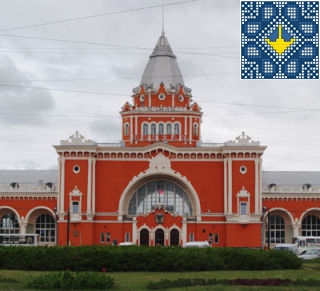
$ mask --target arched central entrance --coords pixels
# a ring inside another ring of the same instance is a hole
[[[172,229],[170,232],[170,246],[179,246],[179,231],[176,229]]]
[[[145,229],[145,228],[141,230],[140,233],[140,245],[143,246],[149,246],[149,233],[148,229]]]
[[[155,232],[155,245],[158,246],[164,246],[164,233],[163,229],[157,229]]]

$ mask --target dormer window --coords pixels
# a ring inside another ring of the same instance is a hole
[[[302,188],[303,188],[304,191],[309,191],[307,190],[311,189],[312,185],[308,183],[305,183]]]
[[[268,185],[268,190],[270,191],[274,191],[276,188],[276,184],[272,183]]]
[[[17,182],[13,182],[9,184],[11,185],[10,186],[13,188],[19,188],[19,184]]]

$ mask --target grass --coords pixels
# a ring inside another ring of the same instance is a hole
[[[219,271],[197,272],[161,272],[136,272],[106,273],[106,275],[115,278],[116,283],[116,287],[108,290],[115,291],[146,291],[146,285],[151,281],[157,282],[163,279],[167,279],[172,280],[180,278],[210,278],[225,279],[248,278],[259,278],[263,279],[268,278],[273,278],[290,279],[294,280],[299,279],[319,279],[320,275],[320,264],[309,263],[305,263],[302,269],[298,270],[286,270],[264,271]],[[199,287],[177,288],[167,289],[163,291],[210,291],[208,290],[223,291],[230,290],[234,291],[257,290],[261,291],[265,290],[290,291],[314,291],[319,290],[319,286],[312,287],[308,286],[291,286],[267,287],[255,286],[251,287],[241,286],[197,286]],[[28,289],[25,287],[27,281],[30,276],[36,276],[42,272],[30,271],[2,270],[0,272],[0,291],[37,291],[34,289]],[[5,282],[9,279],[14,279],[18,282]]]

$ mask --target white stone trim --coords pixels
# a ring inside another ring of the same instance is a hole
[[[190,181],[186,177],[175,171],[171,168],[171,164],[170,159],[166,157],[160,152],[158,155],[150,160],[149,168],[135,176],[132,179],[128,184],[121,196],[119,202],[119,214],[118,219],[122,221],[122,216],[126,214],[124,209],[127,208],[130,199],[134,192],[133,189],[137,189],[140,185],[144,183],[149,179],[159,175],[165,178],[170,178],[176,183],[183,188],[188,195],[193,207],[193,216],[197,216],[196,217],[199,222],[201,219],[201,208],[199,199],[197,194]]]

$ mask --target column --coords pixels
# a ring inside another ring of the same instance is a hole
[[[65,214],[64,208],[65,182],[65,158],[62,156],[59,159],[59,165],[60,163],[59,172],[59,185],[58,202],[58,206],[57,212],[59,216],[59,221],[60,219],[63,220],[64,218],[64,212]],[[61,154],[63,155],[64,153]]]
[[[255,159],[255,214],[257,214],[261,213],[261,209],[263,209],[259,206],[262,205],[261,185],[261,182],[260,159]]]
[[[87,192],[87,208],[86,212],[87,218],[88,220],[92,220],[92,158],[88,158],[88,175]]]

